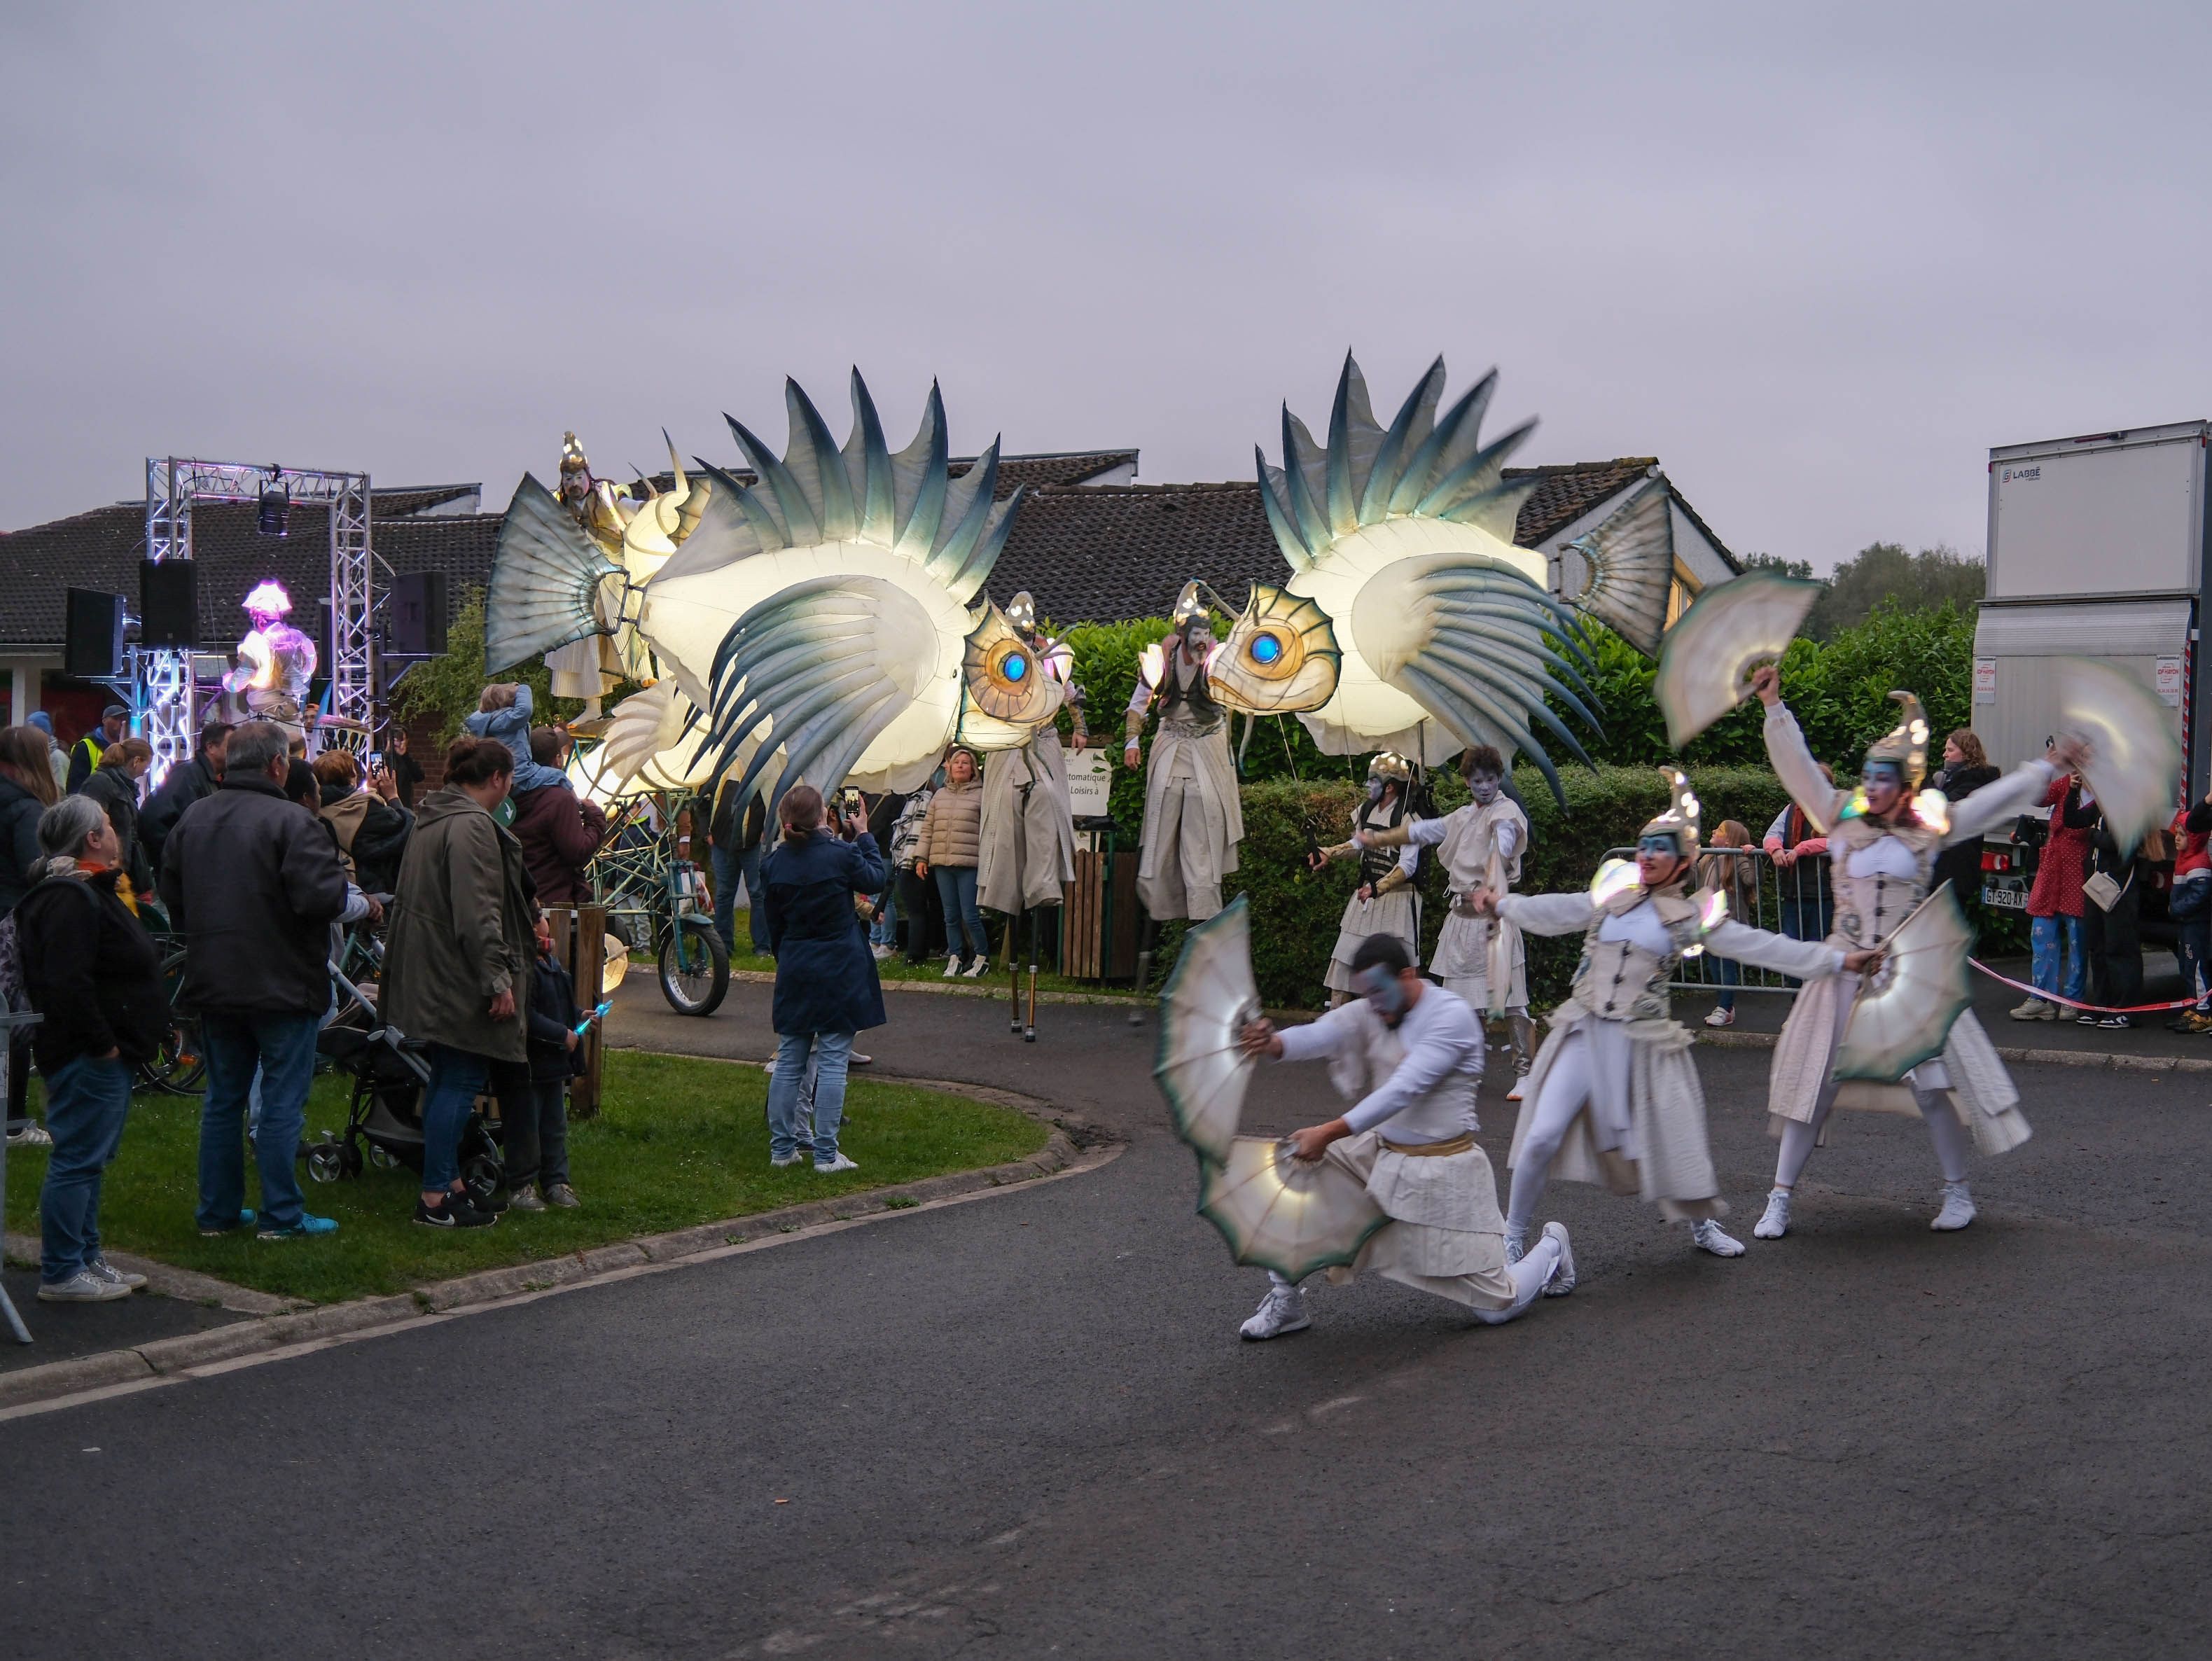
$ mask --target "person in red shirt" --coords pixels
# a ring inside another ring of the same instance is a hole
[[[2174,843],[2175,858],[2168,903],[2169,915],[2177,926],[2177,952],[2185,986],[2197,1004],[2169,1023],[2170,1030],[2191,1033],[2212,1032],[2212,794],[2205,800],[2177,812],[2169,829]]]
[[[2032,981],[2039,991],[2078,1001],[2081,998],[2087,969],[2082,929],[2084,866],[2091,834],[2087,828],[2069,828],[2064,824],[2066,806],[2078,805],[2081,785],[2077,776],[2054,779],[2043,804],[2051,811],[2049,832],[2026,909],[2031,919]],[[2014,1019],[2056,1020],[2061,1013],[2060,1005],[2045,997],[2032,996],[2009,1012]]]

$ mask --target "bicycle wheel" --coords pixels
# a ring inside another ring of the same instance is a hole
[[[708,919],[686,916],[663,938],[659,956],[659,979],[665,998],[678,1013],[699,1017],[711,1014],[725,999],[730,978],[727,952]]]
[[[163,984],[171,1004],[170,1021],[155,1056],[139,1069],[148,1084],[157,1090],[177,1095],[199,1094],[204,1082],[205,1065],[199,1046],[197,1019],[174,1007],[182,980],[185,953],[179,950],[167,957],[161,964]]]

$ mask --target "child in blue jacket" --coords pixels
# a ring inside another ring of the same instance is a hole
[[[568,785],[568,780],[560,770],[537,762],[531,752],[530,737],[534,701],[530,686],[519,683],[488,684],[482,695],[478,712],[465,718],[464,729],[473,736],[492,738],[505,745],[514,757],[512,792],[515,796],[550,784]]]

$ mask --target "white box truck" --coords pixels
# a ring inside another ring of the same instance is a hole
[[[2007,769],[2039,753],[2057,723],[2055,659],[2072,655],[2101,659],[2138,678],[2160,697],[2186,758],[2187,800],[2203,796],[2212,727],[2200,709],[2199,633],[2212,575],[2208,549],[2207,462],[2212,422],[2197,421],[1992,448],[1988,466],[1987,590],[1976,627],[1972,721],[1994,764]],[[2025,906],[2033,847],[1992,837],[1984,859],[1985,904],[2017,910]]]

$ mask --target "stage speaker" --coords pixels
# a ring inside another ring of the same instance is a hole
[[[400,575],[392,578],[386,603],[384,651],[390,655],[406,657],[444,656],[447,649],[447,590],[446,573],[434,570]]]
[[[190,559],[141,562],[141,643],[147,648],[191,649],[199,645],[197,604],[197,568]]]
[[[122,668],[125,602],[121,595],[72,587],[67,590],[64,671],[71,677],[97,678],[118,676]]]

